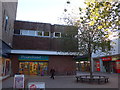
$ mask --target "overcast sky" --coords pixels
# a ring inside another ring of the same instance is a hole
[[[66,2],[68,0],[18,0],[18,4],[17,15],[16,19],[18,20],[31,21],[47,23],[56,24],[61,24],[60,20],[58,19],[61,18],[63,15],[64,9],[67,7]],[[80,6],[83,7],[84,5],[83,1],[85,0],[71,0],[71,3],[72,7]]]

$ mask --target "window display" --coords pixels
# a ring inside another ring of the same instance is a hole
[[[19,72],[20,74],[31,75],[41,75],[42,76],[47,75],[48,67],[48,62],[20,62],[19,65]]]

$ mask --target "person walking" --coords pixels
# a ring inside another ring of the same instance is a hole
[[[51,78],[54,79],[55,74],[55,70],[53,69],[50,70]]]

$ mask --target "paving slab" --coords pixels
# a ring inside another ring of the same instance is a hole
[[[25,76],[26,83],[25,84],[26,89],[28,86],[27,86],[29,82],[45,82],[45,87],[48,88],[118,88],[118,83],[119,85],[118,80],[118,74],[114,74],[100,73],[94,73],[96,76],[96,74],[99,75],[105,75],[109,77],[109,83],[104,83],[106,84],[102,83],[101,84],[95,83],[89,83],[83,82],[85,83],[79,82],[77,84],[76,80],[75,75],[65,76],[55,76],[55,79],[52,79],[48,76]],[[7,79],[2,82],[2,87],[5,88],[12,88],[13,86],[14,77],[11,77]],[[90,74],[88,73],[83,73],[79,72],[78,74],[77,72],[77,75],[86,74]]]

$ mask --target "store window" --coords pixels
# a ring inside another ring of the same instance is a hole
[[[2,71],[1,69],[2,73],[1,71],[2,75],[3,76],[10,75],[11,71],[11,63],[10,59],[8,59],[2,58]]]
[[[54,37],[58,37],[57,38],[61,37],[61,32],[54,32]]]
[[[36,62],[32,61],[34,62],[20,62],[19,65],[19,72],[20,74],[31,75],[41,75],[42,76],[47,75],[48,69],[48,62]]]

